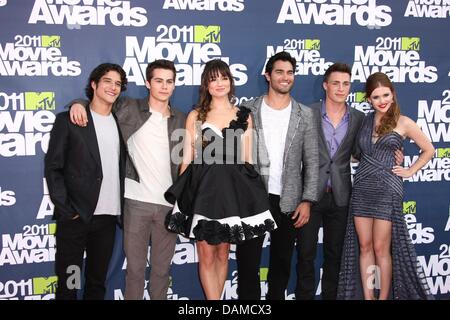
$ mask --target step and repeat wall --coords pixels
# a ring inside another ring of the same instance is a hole
[[[436,147],[436,155],[423,169],[405,182],[404,216],[433,294],[439,299],[450,299],[450,43],[447,38],[450,31],[450,0],[137,0],[130,1],[108,0],[0,0],[0,299],[53,299],[55,290],[54,260],[55,256],[55,224],[51,218],[53,206],[50,200],[43,173],[43,161],[55,117],[71,99],[84,96],[83,89],[90,71],[101,62],[113,62],[122,65],[128,75],[129,88],[125,95],[144,97],[148,94],[144,85],[146,64],[160,58],[174,60],[177,70],[176,89],[171,101],[171,105],[188,112],[197,101],[201,73],[206,61],[219,58],[228,62],[234,76],[239,100],[243,101],[263,94],[268,89],[263,74],[265,63],[270,56],[279,51],[288,51],[297,59],[296,80],[292,95],[304,104],[310,104],[323,98],[322,75],[333,62],[342,61],[352,65],[353,83],[348,102],[353,107],[365,112],[370,112],[370,105],[364,100],[363,87],[368,76],[375,71],[385,71],[395,83],[402,112],[416,121]],[[197,271],[197,253],[193,241],[179,237],[173,261],[168,299],[203,299]],[[115,249],[108,275],[107,299],[123,300],[126,263],[122,249],[122,233],[118,232]],[[237,277],[234,249],[232,245],[230,256],[230,268],[223,299],[237,299]],[[266,237],[261,270],[262,299],[267,293],[268,249],[270,238]],[[419,149],[407,139],[405,143],[405,165],[410,165],[419,155]],[[320,292],[321,258],[317,260],[317,296]],[[294,299],[294,289],[292,281],[286,293],[286,299]],[[320,234],[318,256],[321,256],[322,234]]]

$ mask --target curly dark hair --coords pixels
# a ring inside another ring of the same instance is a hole
[[[116,64],[110,63],[104,63],[97,66],[91,73],[87,82],[85,89],[85,93],[89,100],[92,101],[94,93],[91,83],[93,82],[97,85],[100,80],[104,75],[110,71],[115,71],[119,73],[121,80],[121,92],[126,91],[127,87],[128,80],[127,79],[126,74],[122,67]]]
[[[235,89],[234,84],[234,80],[229,67],[228,64],[223,61],[218,59],[214,59],[206,63],[204,70],[201,76],[200,93],[200,101],[194,108],[198,113],[197,119],[203,123],[206,119],[207,115],[210,110],[211,106],[210,106],[212,98],[211,94],[209,93],[208,86],[212,79],[220,75],[230,78],[230,91],[228,95],[230,102],[234,96]]]
[[[393,101],[389,109],[383,116],[380,121],[380,125],[376,129],[376,133],[379,135],[384,135],[392,132],[397,125],[398,120],[400,116],[400,108],[397,102],[397,98],[395,89],[392,83],[386,74],[380,72],[376,72],[368,77],[366,82],[365,89],[365,95],[366,99],[369,98],[373,91],[379,87],[386,87],[390,89],[393,95]]]

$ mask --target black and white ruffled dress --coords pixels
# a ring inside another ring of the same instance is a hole
[[[202,136],[203,140],[202,151],[179,177],[175,183],[166,191],[165,198],[169,203],[174,204],[174,209],[166,216],[166,226],[169,230],[193,239],[206,241],[212,245],[223,243],[230,243],[234,244],[263,235],[277,227],[269,209],[268,195],[261,177],[251,164],[237,161],[241,157],[240,150],[241,138],[248,125],[247,120],[250,113],[249,109],[241,107],[237,114],[237,120],[232,120],[229,125],[221,131],[213,125],[206,122],[202,125]]]

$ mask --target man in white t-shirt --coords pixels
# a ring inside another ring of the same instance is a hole
[[[172,139],[172,135],[176,129],[184,130],[185,120],[185,114],[171,107],[169,103],[175,88],[175,82],[176,70],[173,62],[163,59],[150,62],[146,69],[146,86],[149,91],[148,97],[141,99],[135,99],[128,97],[122,97],[114,104],[112,112],[116,115],[121,132],[127,146],[128,156],[126,166],[124,220],[124,249],[127,260],[125,295],[125,300],[140,300],[144,297],[145,277],[149,244],[151,242],[149,291],[150,299],[155,300],[163,300],[167,299],[170,271],[170,265],[175,249],[177,235],[167,230],[164,224],[165,216],[173,207],[164,199],[164,193],[172,184],[178,176],[179,163],[171,160],[171,155],[179,141]],[[82,100],[76,100],[71,103],[75,103],[71,108],[71,115],[73,122],[82,126],[86,124],[86,115],[85,108],[78,103],[87,104]]]
[[[55,298],[59,300],[75,300],[82,281],[80,277],[83,263],[84,252],[86,252],[84,300],[100,300],[104,299],[106,289],[105,284],[108,268],[114,246],[116,224],[123,208],[123,186],[125,171],[125,147],[120,135],[116,121],[111,112],[113,103],[126,88],[127,81],[125,72],[118,64],[103,63],[91,72],[85,92],[90,101],[87,111],[88,125],[84,127],[75,126],[70,121],[68,112],[58,113],[53,127],[45,160],[45,174],[50,196],[54,206],[54,218],[56,222],[56,246],[55,269],[58,280]]]
[[[264,179],[269,194],[270,210],[277,224],[278,228],[270,233],[271,239],[267,299],[284,299],[286,289],[290,275],[291,261],[295,240],[299,228],[308,222],[311,203],[317,201],[318,151],[317,129],[311,109],[295,101],[290,93],[293,86],[296,62],[287,52],[279,52],[269,59],[265,68],[265,77],[269,85],[267,94],[246,102],[242,105],[252,110],[255,134],[256,160],[255,167]],[[264,238],[258,237],[237,245],[238,290],[239,299],[247,299],[257,300],[261,298],[259,269]]]

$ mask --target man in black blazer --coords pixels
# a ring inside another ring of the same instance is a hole
[[[148,64],[146,70],[146,86],[148,90],[148,97],[140,99],[122,96],[113,104],[112,111],[117,118],[124,140],[127,145],[127,159],[126,164],[123,236],[124,251],[127,263],[124,300],[143,300],[147,274],[146,269],[148,257],[150,266],[149,279],[146,289],[151,300],[166,300],[170,281],[170,266],[175,250],[177,234],[167,230],[164,223],[167,212],[172,211],[172,205],[165,200],[164,193],[178,176],[180,162],[170,156],[177,154],[176,149],[180,142],[176,133],[184,130],[186,118],[185,114],[170,105],[170,98],[175,89],[176,69],[173,62],[165,59],[158,59]],[[88,123],[87,114],[88,101],[77,99],[70,103],[71,107],[70,111],[72,122],[83,127]],[[150,256],[148,249],[151,242]]]
[[[125,72],[119,65],[106,63],[96,67],[91,73],[85,90],[91,104],[88,113],[89,123],[85,128],[73,125],[70,121],[68,112],[58,113],[51,134],[48,151],[45,158],[45,174],[51,199],[54,204],[54,218],[57,223],[55,269],[58,280],[56,295],[57,300],[74,300],[77,296],[77,291],[81,286],[81,274],[84,252],[86,252],[84,299],[104,300],[106,277],[114,246],[116,223],[122,212],[123,202],[124,163],[125,157],[124,146],[118,126],[111,112],[112,105],[126,87],[127,81]]]
[[[312,205],[309,222],[300,229],[297,240],[297,251],[298,255],[297,274],[296,299],[309,300],[315,297],[315,275],[314,262],[316,255],[319,228],[323,224],[323,248],[324,256],[322,282],[322,298],[328,300],[336,299],[339,269],[342,249],[347,221],[348,205],[352,188],[350,164],[351,157],[356,151],[356,140],[357,134],[364,118],[364,113],[350,107],[346,102],[350,91],[351,79],[351,70],[348,65],[341,63],[335,63],[328,68],[324,75],[323,85],[326,95],[326,99],[311,106],[313,110],[319,131],[319,174],[318,178],[319,194],[319,201]]]

